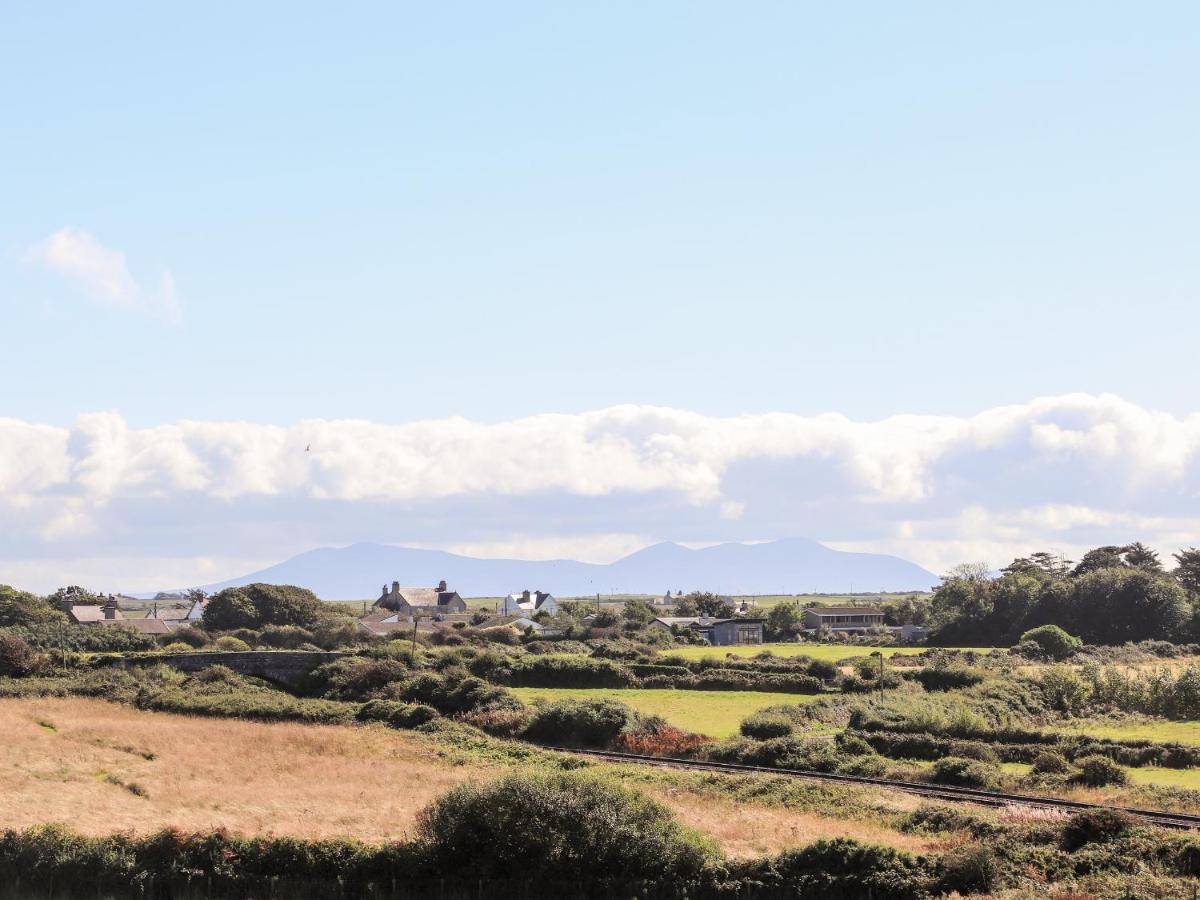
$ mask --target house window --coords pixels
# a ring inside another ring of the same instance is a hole
[[[754,627],[738,627],[737,632],[737,642],[740,644],[756,644],[760,642],[758,629]]]

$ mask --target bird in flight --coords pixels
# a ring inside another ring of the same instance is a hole
[[[306,451],[304,452],[310,452],[311,450],[311,444],[308,444],[306,447]]]

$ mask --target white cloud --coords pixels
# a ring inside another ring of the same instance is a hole
[[[182,309],[172,274],[164,268],[160,273],[156,283],[149,285],[140,282],[132,275],[123,253],[105,246],[86,230],[65,226],[27,249],[26,258],[31,262],[67,277],[79,284],[92,300],[108,307],[141,313],[176,323],[181,319]]]
[[[969,417],[905,415],[872,422],[777,413],[721,418],[667,408],[626,405],[577,414],[540,415],[491,424],[452,418],[392,425],[358,420],[309,420],[290,426],[193,420],[136,429],[114,412],[86,414],[70,429],[0,418],[0,548],[12,560],[66,547],[78,555],[131,555],[149,541],[162,556],[261,557],[359,540],[445,547],[492,555],[610,559],[658,538],[690,542],[803,535],[844,547],[894,552],[936,569],[973,557],[997,564],[1042,547],[1075,554],[1097,543],[1141,539],[1165,551],[1200,540],[1200,414],[1173,416],[1105,395],[1077,394],[986,410]]]

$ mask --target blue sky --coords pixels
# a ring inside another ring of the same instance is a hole
[[[866,423],[905,413],[968,419],[999,406],[1082,392],[1165,413],[1190,435],[1200,268],[1195,250],[1200,154],[1200,12],[1194,4],[602,4],[262,4],[241,10],[118,4],[10,8],[0,35],[0,322],[0,418],[66,431],[75,469],[87,413],[112,413],[134,431],[189,420],[293,427],[304,421],[356,419],[390,427],[456,416],[496,425],[546,413],[584,414],[622,404],[664,407],[722,420],[741,414],[839,415]],[[636,504],[599,528],[606,534],[697,540],[794,534],[905,549],[902,535],[754,515],[755,504],[704,495],[745,507],[737,529],[714,523],[683,535]],[[594,513],[586,494],[560,486],[559,517],[532,524],[514,552],[588,529],[576,521]],[[417,543],[504,543],[504,535],[472,531],[468,509],[434,527],[373,536]],[[104,555],[108,521],[79,546],[39,538],[10,561],[41,573],[34,560]],[[350,530],[300,534],[239,553],[257,559],[351,537]],[[159,556],[230,558],[235,548],[184,537]],[[21,481],[14,437],[0,451],[12,493],[40,492]],[[114,515],[111,501],[86,500],[76,515]],[[127,555],[136,556],[141,520],[129,518]],[[509,487],[462,493],[492,505]],[[1121,512],[1159,515],[1130,499]],[[804,503],[807,480],[784,484]],[[24,535],[46,524],[18,518]]]

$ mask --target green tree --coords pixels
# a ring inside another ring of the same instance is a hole
[[[1123,546],[1108,545],[1090,550],[1085,554],[1072,572],[1073,576],[1078,577],[1098,570],[1122,568],[1126,566],[1124,555],[1128,548]]]
[[[1025,632],[1021,636],[1021,641],[1031,641],[1037,644],[1047,656],[1057,661],[1064,660],[1082,646],[1082,641],[1078,638],[1071,635],[1057,625],[1043,625]]]
[[[61,614],[45,600],[31,593],[17,589],[7,585],[0,585],[0,627],[31,626],[61,618]]]
[[[1064,578],[1069,574],[1071,562],[1060,556],[1044,551],[1032,553],[1029,557],[1016,558],[1001,571],[1008,574],[1043,575],[1053,578]]]
[[[240,588],[229,588],[219,592],[210,599],[203,612],[203,621],[206,628],[213,630],[227,630],[239,628],[255,628],[262,624],[258,611],[250,597]]]
[[[1189,613],[1186,595],[1178,583],[1166,577],[1137,569],[1116,569],[1108,568],[1091,572],[1075,580],[1073,604],[1078,616],[1078,622],[1062,624],[1093,643],[1111,644],[1152,639],[1169,640],[1178,638]]]
[[[734,616],[734,608],[727,598],[708,592],[692,592],[680,599],[690,600],[695,610],[694,616],[715,617],[725,618]],[[677,609],[679,602],[677,599],[676,605]]]
[[[782,601],[771,608],[766,615],[765,629],[769,639],[784,641],[794,640],[803,628],[803,613],[798,601],[789,599]]]
[[[1164,570],[1158,553],[1140,542],[1135,542],[1127,547],[1123,557],[1128,566],[1152,573],[1160,573]]]
[[[1193,548],[1183,549],[1173,555],[1178,567],[1171,573],[1187,592],[1193,597],[1200,597],[1200,550]]]
[[[658,615],[648,602],[637,600],[626,601],[622,610],[622,618],[626,626],[636,628],[649,625]]]

